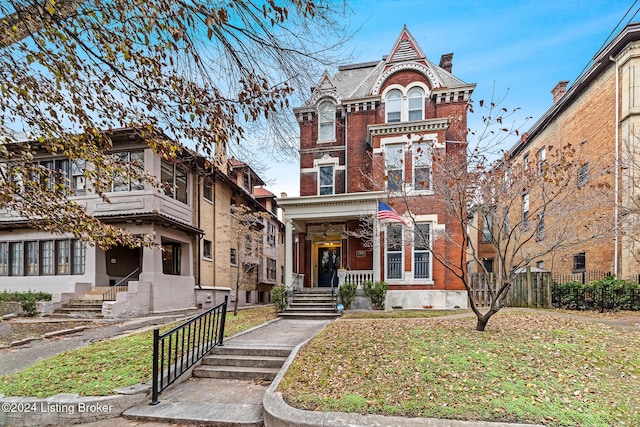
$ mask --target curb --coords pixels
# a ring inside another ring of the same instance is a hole
[[[363,415],[355,413],[333,412],[322,412],[303,410],[289,406],[284,400],[281,393],[276,391],[278,386],[284,375],[289,368],[298,353],[310,339],[309,339],[294,348],[278,374],[267,390],[263,399],[263,405],[264,411],[263,415],[265,427],[399,427],[521,427],[543,427],[542,425],[476,421],[469,421],[429,418],[415,418],[375,415]]]
[[[140,404],[149,399],[150,391],[148,386],[135,386],[116,390],[119,394],[101,397],[82,397],[76,394],[61,393],[47,398],[21,397],[11,397],[0,395],[0,425],[5,426],[25,427],[40,426],[54,426],[93,422],[119,416],[127,409],[134,405]]]
[[[38,340],[50,338],[58,336],[66,335],[82,331],[89,327],[85,325],[73,328],[49,332],[48,332],[36,337],[31,337],[16,341],[13,341],[5,345],[0,346],[0,350],[1,349],[20,346]]]

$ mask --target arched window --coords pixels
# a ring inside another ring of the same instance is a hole
[[[408,120],[410,121],[423,120],[424,98],[424,89],[417,87],[413,87],[408,93]]]
[[[319,132],[318,141],[331,141],[335,140],[335,117],[336,109],[334,104],[330,101],[326,101],[321,103],[318,107],[319,117]]]
[[[402,101],[402,93],[398,90],[395,89],[388,92],[385,102],[386,102],[386,113],[387,123],[396,123],[401,121]]]

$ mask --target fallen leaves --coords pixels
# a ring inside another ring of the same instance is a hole
[[[543,423],[549,425],[587,425],[640,424],[639,414],[615,403],[626,400],[638,407],[640,398],[628,391],[640,387],[640,334],[621,331],[605,325],[537,313],[499,313],[485,332],[475,332],[473,319],[452,320],[440,319],[363,319],[334,322],[310,342],[296,360],[280,386],[286,400],[295,406],[308,409],[345,411],[350,410],[361,413]],[[367,402],[347,409],[339,403],[344,395],[360,396]]]

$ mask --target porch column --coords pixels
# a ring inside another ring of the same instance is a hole
[[[380,232],[379,221],[376,219],[374,219],[373,224],[373,273],[373,281],[381,281],[381,265],[383,261],[381,258],[380,243]]]
[[[285,222],[285,284],[288,289],[293,283],[293,230],[292,220],[288,219]]]

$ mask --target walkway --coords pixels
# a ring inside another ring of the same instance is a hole
[[[153,406],[146,403],[127,410],[124,417],[83,424],[92,427],[124,427],[137,426],[144,427],[157,425],[161,423],[169,423],[173,426],[188,425],[215,425],[262,426],[262,400],[269,385],[255,381],[222,379],[191,378],[170,387],[159,396],[160,404]],[[326,326],[331,321],[325,320],[298,320],[280,319],[237,335],[225,341],[225,346],[244,347],[282,347],[291,349],[311,338]]]

